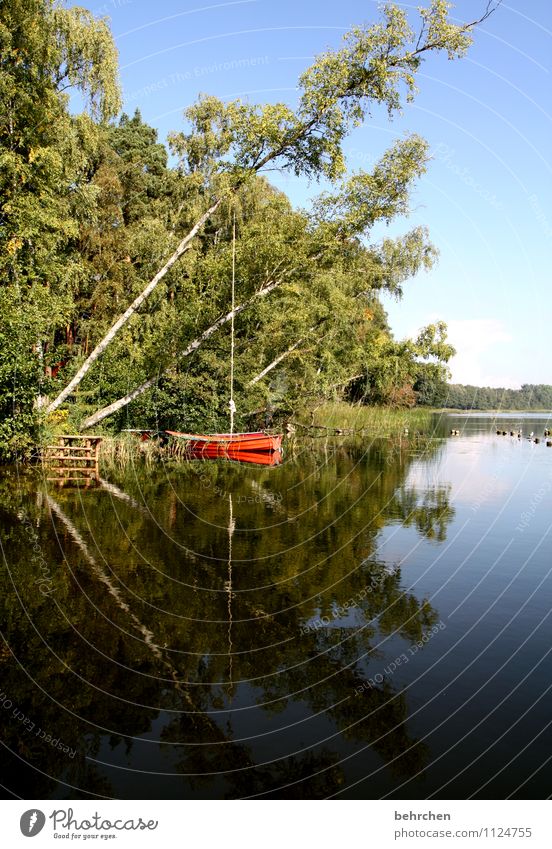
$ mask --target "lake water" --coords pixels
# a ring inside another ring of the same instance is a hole
[[[5,470],[0,478],[0,527],[2,534],[0,684],[0,765],[5,794],[31,798],[195,798],[280,797],[301,798],[546,798],[552,782],[552,448],[516,437],[498,436],[492,415],[439,418],[432,433],[395,440],[299,441],[278,468],[267,468],[220,462],[171,463],[104,473],[105,485],[84,490],[49,486],[20,469]],[[499,428],[543,432],[547,417],[514,415],[500,418]]]

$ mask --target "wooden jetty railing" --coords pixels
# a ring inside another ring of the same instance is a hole
[[[48,446],[44,449],[42,457],[43,465],[56,475],[47,477],[47,481],[56,482],[62,484],[69,482],[78,482],[88,486],[99,479],[99,447],[102,440],[102,436],[80,435],[59,435],[57,444]]]

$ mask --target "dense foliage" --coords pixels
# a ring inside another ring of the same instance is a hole
[[[225,423],[228,416],[231,282],[235,267],[235,396],[240,427],[326,399],[352,397],[400,406],[435,398],[446,378],[446,363],[452,354],[443,322],[423,329],[416,340],[394,341],[379,296],[384,290],[400,298],[405,280],[434,263],[437,254],[423,227],[376,243],[370,238],[374,225],[408,214],[411,187],[424,172],[429,153],[426,142],[415,134],[398,139],[370,172],[347,173],[342,144],[347,134],[379,104],[392,115],[415,96],[415,78],[425,53],[444,50],[451,59],[466,53],[474,23],[461,27],[449,23],[447,2],[435,0],[421,14],[421,29],[415,34],[404,11],[390,4],[382,10],[383,21],[350,31],[341,49],[322,54],[300,79],[300,101],[296,111],[283,104],[258,105],[203,96],[185,114],[185,128],[170,135],[169,145],[179,164],[168,167],[168,151],[138,113],[121,116],[116,50],[107,24],[80,8],[63,9],[52,0],[4,0],[0,9],[0,455],[21,455],[39,438],[39,426],[93,427],[104,419],[110,428],[132,425],[212,429]],[[328,188],[307,210],[294,209],[285,195],[272,187],[263,172],[270,166],[327,182]],[[70,114],[67,91],[76,87],[82,96],[83,114]]]

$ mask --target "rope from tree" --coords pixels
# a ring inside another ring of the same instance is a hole
[[[234,320],[235,298],[235,271],[236,249],[236,216],[234,207],[233,212],[233,231],[232,254],[232,274],[231,297],[231,346],[230,369],[230,398],[229,402],[230,416],[230,434],[234,433],[234,414],[236,410],[236,406],[234,400],[234,349],[235,345],[234,336]]]

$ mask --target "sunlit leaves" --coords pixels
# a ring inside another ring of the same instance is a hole
[[[52,59],[52,69],[57,87],[64,88],[71,86],[78,88],[88,101],[92,115],[104,120],[115,116],[121,107],[121,96],[118,78],[118,55],[111,32],[106,20],[97,20],[89,10],[77,7],[65,8],[54,6],[49,19],[53,40],[57,50]]]
[[[428,155],[428,143],[416,134],[396,142],[383,156],[371,173],[361,172],[339,182],[337,191],[324,193],[315,203],[315,214],[319,221],[326,221],[332,224],[335,233],[343,238],[366,235],[377,221],[388,222],[397,216],[406,215],[409,210],[409,198],[413,182],[424,173]]]
[[[203,96],[185,114],[189,130],[171,135],[171,145],[189,171],[200,170],[207,175],[217,171],[230,171],[236,178],[244,179],[248,172],[270,167],[286,168],[314,179],[324,177],[334,180],[344,174],[346,167],[342,143],[351,130],[367,119],[375,107],[384,107],[390,118],[400,111],[403,101],[412,101],[416,92],[415,78],[425,53],[443,50],[452,58],[463,55],[472,40],[465,28],[450,23],[448,17],[449,5],[443,0],[434,0],[428,8],[421,10],[420,32],[416,35],[404,10],[391,3],[382,8],[382,20],[371,25],[354,27],[344,36],[344,46],[321,53],[299,80],[300,102],[295,112],[283,103],[258,105],[236,100],[225,103],[214,97]]]

